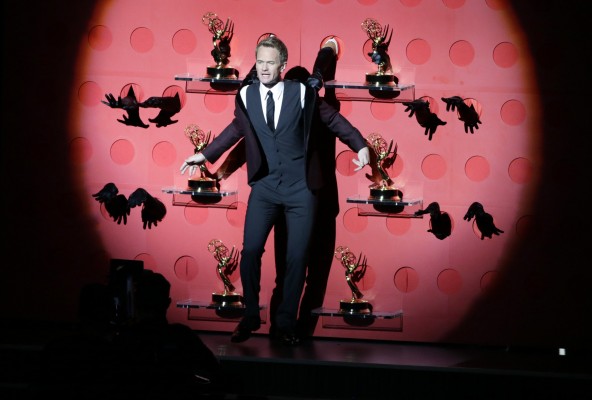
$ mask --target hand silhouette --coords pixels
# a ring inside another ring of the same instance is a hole
[[[481,233],[481,241],[486,237],[491,239],[493,234],[498,235],[505,232],[496,227],[494,224],[492,215],[486,212],[482,204],[478,202],[473,202],[469,208],[463,219],[469,221],[474,217],[476,221],[477,227]]]
[[[139,127],[144,128],[148,128],[149,126],[150,125],[144,123],[141,119],[139,113],[139,109],[135,109],[133,110],[129,110],[127,111],[127,115],[122,115],[123,119],[117,119],[117,121],[124,124],[125,125]]]
[[[171,117],[181,110],[181,104],[179,95],[177,92],[174,96],[164,97],[151,97],[139,104],[140,107],[147,108],[158,108],[161,110],[157,116],[149,121],[156,124],[156,127],[164,127],[178,122],[178,120],[171,120]]]
[[[130,195],[128,203],[130,208],[133,208],[142,204],[142,212],[141,212],[143,224],[143,229],[151,229],[153,223],[156,228],[158,222],[162,221],[162,220],[166,214],[166,207],[159,199],[152,197],[144,188],[138,188]]]
[[[428,135],[428,140],[432,141],[432,137],[439,125],[446,125],[447,122],[440,120],[438,116],[430,111],[429,102],[422,99],[418,99],[411,102],[402,102],[407,107],[404,112],[410,111],[408,117],[411,117],[415,114],[417,122],[419,123],[421,127],[425,128],[424,134]]]
[[[105,208],[109,215],[119,225],[123,220],[124,226],[127,222],[127,216],[130,215],[130,209],[127,198],[123,194],[118,194],[119,190],[114,183],[107,183],[100,191],[92,195],[96,200],[105,205]]]
[[[475,129],[479,129],[478,124],[483,124],[480,120],[479,115],[476,110],[472,103],[469,107],[460,96],[454,96],[447,98],[443,97],[441,98],[446,104],[446,111],[453,111],[457,110],[459,116],[459,120],[464,121],[464,127],[465,133],[471,132],[472,135]]]
[[[123,108],[123,103],[120,95],[115,101],[115,97],[111,93],[107,93],[109,94],[105,94],[105,99],[106,97],[107,101],[101,100],[102,103],[107,105],[112,108]]]
[[[116,101],[112,94],[106,94],[105,96],[108,102],[100,101],[112,108],[119,108],[123,109],[128,113],[123,115],[123,119],[118,119],[118,121],[126,125],[147,128],[149,126],[142,121],[139,114],[139,106],[132,86],[130,86],[127,96],[122,99],[120,95]]]
[[[447,212],[442,212],[438,203],[436,202],[430,203],[426,209],[422,209],[415,212],[415,216],[420,216],[429,213],[430,215],[430,223],[431,229],[427,230],[430,232],[438,239],[442,240],[451,235],[451,221],[450,217]]]

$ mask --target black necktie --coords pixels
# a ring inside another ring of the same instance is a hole
[[[267,115],[266,113],[267,120],[267,124],[273,133],[275,130],[274,122],[275,106],[273,98],[272,91],[270,90],[267,94]]]

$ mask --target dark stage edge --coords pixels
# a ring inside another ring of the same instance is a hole
[[[270,340],[267,335],[255,335],[245,342],[237,344],[230,342],[230,333],[200,333],[200,337],[220,359],[229,377],[233,377],[234,392],[263,396],[290,396],[294,399],[437,399],[549,399],[553,398],[592,399],[592,368],[590,356],[579,353],[560,356],[558,350],[518,349],[474,346],[444,345],[322,338],[306,341],[298,347],[291,348]]]
[[[297,400],[454,399],[592,399],[592,360],[589,353],[573,352],[566,348],[566,356],[559,356],[558,350],[426,344],[403,342],[316,338],[292,348],[273,341],[266,335],[256,334],[244,343],[230,343],[230,333],[204,332],[195,332],[219,358],[228,383],[223,394],[217,394],[216,400]],[[28,372],[34,367],[45,342],[63,334],[64,328],[58,325],[16,325],[12,323],[0,323],[0,400],[28,400]]]

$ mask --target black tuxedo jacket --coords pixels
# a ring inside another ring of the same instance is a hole
[[[356,153],[366,146],[366,142],[360,131],[356,128],[334,108],[319,98],[316,90],[305,85],[305,103],[303,113],[303,125],[306,148],[306,169],[307,185],[310,190],[317,190],[322,188],[326,183],[323,178],[322,167],[322,157],[328,157],[324,154],[320,154],[318,146],[318,134],[331,134],[318,126],[324,125],[336,135],[338,139]],[[201,152],[209,162],[214,163],[228,150],[243,137],[245,142],[245,154],[247,165],[248,184],[251,185],[268,173],[268,168],[261,144],[252,125],[245,105],[238,91],[236,96],[234,117],[232,122]]]

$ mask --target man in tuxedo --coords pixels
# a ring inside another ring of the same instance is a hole
[[[326,130],[320,134],[318,144],[321,152],[325,155],[322,159],[321,170],[325,184],[317,193],[318,203],[317,214],[309,248],[309,256],[304,289],[300,304],[297,322],[297,333],[301,339],[313,336],[319,317],[312,314],[312,310],[322,306],[334,256],[336,236],[336,218],[339,213],[338,188],[335,172],[336,168],[336,135],[323,125],[320,128]],[[284,79],[296,80],[319,89],[328,81],[335,79],[336,68],[339,55],[339,45],[335,37],[331,37],[320,47],[312,69],[312,74],[305,68],[301,66],[292,67],[284,74]],[[287,237],[285,220],[281,218],[276,221],[274,229],[274,238],[276,273],[276,279],[269,306],[270,312],[270,336],[274,338],[276,330],[275,311],[281,302],[283,295],[283,288],[286,266],[285,260],[286,242]],[[325,87],[324,94],[322,100],[339,111],[340,103],[336,96],[334,88]]]
[[[242,87],[236,97],[233,121],[203,150],[185,159],[180,169],[182,174],[188,169],[192,176],[199,166],[207,161],[213,163],[244,136],[248,183],[251,188],[247,208],[240,265],[240,270],[246,312],[231,336],[231,342],[244,342],[261,325],[259,299],[262,257],[267,239],[276,221],[281,217],[285,218],[287,230],[284,289],[283,297],[274,316],[277,327],[277,336],[285,345],[297,345],[300,341],[296,331],[298,308],[305,280],[308,252],[318,204],[318,193],[326,184],[320,169],[322,158],[329,156],[322,153],[319,146],[319,135],[326,131],[319,126],[327,127],[358,156],[353,161],[359,171],[370,162],[369,150],[361,133],[333,107],[319,100],[317,90],[299,82],[282,80],[281,74],[287,66],[288,50],[284,43],[274,35],[260,41],[256,47],[256,69],[258,82]]]

